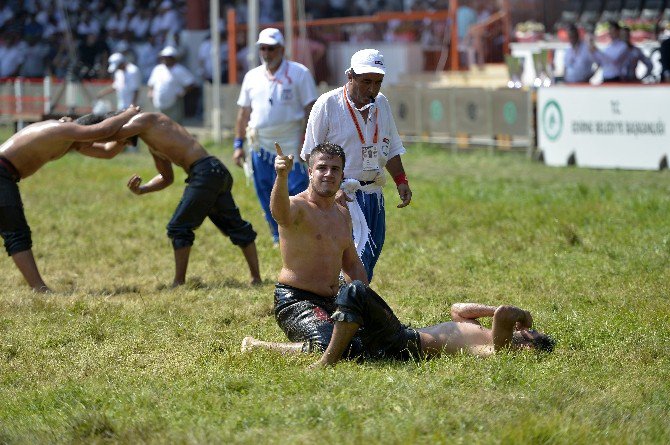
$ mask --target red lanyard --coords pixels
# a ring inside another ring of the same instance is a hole
[[[349,111],[351,117],[355,125],[361,143],[365,146],[366,142],[357,119],[352,107],[347,96],[347,90],[345,85],[343,90],[344,100],[346,104]],[[378,107],[375,110],[375,129],[373,139],[373,144],[377,144],[378,138]]]
[[[282,84],[282,82],[279,78],[279,75],[273,76],[266,68],[265,73],[267,78],[272,82],[277,82],[278,84]],[[287,80],[289,85],[292,84],[292,80],[288,72],[289,67],[287,61],[282,62],[285,63],[284,76]]]

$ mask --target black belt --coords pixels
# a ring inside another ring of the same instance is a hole
[[[15,182],[19,182],[21,178],[20,174],[16,168],[14,166],[8,159],[3,156],[0,156],[0,165],[2,165],[10,175]]]
[[[362,181],[358,180],[359,184],[362,186],[371,185],[369,184],[373,184],[375,183],[374,179],[373,181]]]

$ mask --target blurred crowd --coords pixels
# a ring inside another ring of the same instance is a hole
[[[107,58],[114,53],[122,53],[134,60],[142,75],[145,84],[153,68],[158,62],[158,53],[168,45],[179,48],[179,35],[185,24],[186,0],[0,0],[0,77],[20,76],[34,78],[51,75],[61,79],[70,74],[80,79],[107,78]],[[356,0],[352,2],[345,0],[305,0],[306,18],[338,17],[352,15],[370,15],[382,11],[434,10],[447,8],[449,0]],[[260,0],[260,25],[283,21],[282,0]],[[239,22],[247,21],[247,0],[220,0],[222,17],[228,8],[235,8]],[[390,23],[388,28],[379,31],[380,36],[388,39],[404,33],[397,23]],[[358,29],[354,27],[348,31],[359,38],[367,38],[373,28]],[[311,38],[308,46],[328,39],[328,35]],[[430,32],[424,31],[418,38],[434,39]],[[201,66],[203,79],[207,79],[208,66]],[[225,32],[225,21],[220,19],[219,31]],[[421,27],[426,28],[425,24],[415,27],[420,34]],[[208,65],[205,59],[201,65]]]
[[[0,77],[18,76],[31,77],[42,77],[48,74],[61,78],[70,72],[77,77],[85,79],[99,78],[107,75],[106,67],[108,56],[112,53],[132,50],[146,80],[151,70],[156,64],[159,51],[174,40],[183,26],[185,0],[138,1],[132,0],[26,0],[22,1],[0,0]]]
[[[633,83],[639,82],[646,83],[666,82],[670,81],[670,40],[666,34],[660,34],[658,50],[661,72],[656,75],[653,71],[653,63],[649,56],[631,41],[631,28],[612,20],[607,23],[607,40],[603,42],[601,47],[596,46],[594,37],[590,34],[585,32],[574,23],[567,26],[570,46],[565,53],[565,72],[563,80],[567,83],[589,83],[598,69],[602,70],[603,83],[614,83],[618,82]]]

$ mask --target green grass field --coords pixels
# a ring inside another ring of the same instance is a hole
[[[20,184],[39,267],[47,283],[59,293],[47,296],[31,294],[8,256],[0,264],[0,443],[279,443],[284,444],[437,443],[573,444],[578,443],[670,443],[670,414],[670,173],[547,168],[518,154],[456,153],[433,147],[411,146],[404,160],[415,196],[411,207],[398,210],[392,186],[386,188],[388,238],[372,284],[405,322],[417,327],[448,320],[450,304],[461,301],[516,305],[532,310],[537,326],[559,340],[554,354],[506,353],[485,360],[463,355],[422,362],[343,363],[330,370],[306,371],[316,356],[283,357],[267,352],[239,353],[240,342],[246,334],[273,341],[285,340],[272,314],[273,283],[280,266],[279,252],[272,245],[253,191],[236,168],[234,194],[244,216],[256,226],[264,285],[251,289],[241,253],[207,221],[197,232],[186,287],[165,290],[173,275],[173,256],[164,229],[182,193],[184,174],[180,170],[175,184],[165,191],[138,197],[124,187],[132,172],[149,179],[156,172],[146,151],[104,162],[72,154],[47,166]],[[231,165],[229,146],[210,150]]]

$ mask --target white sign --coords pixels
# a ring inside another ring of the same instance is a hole
[[[668,109],[670,101],[670,86],[561,86],[539,89],[537,101],[537,121],[538,143],[546,165],[565,166],[572,155],[577,166],[599,168],[660,169],[670,156],[670,114]]]

